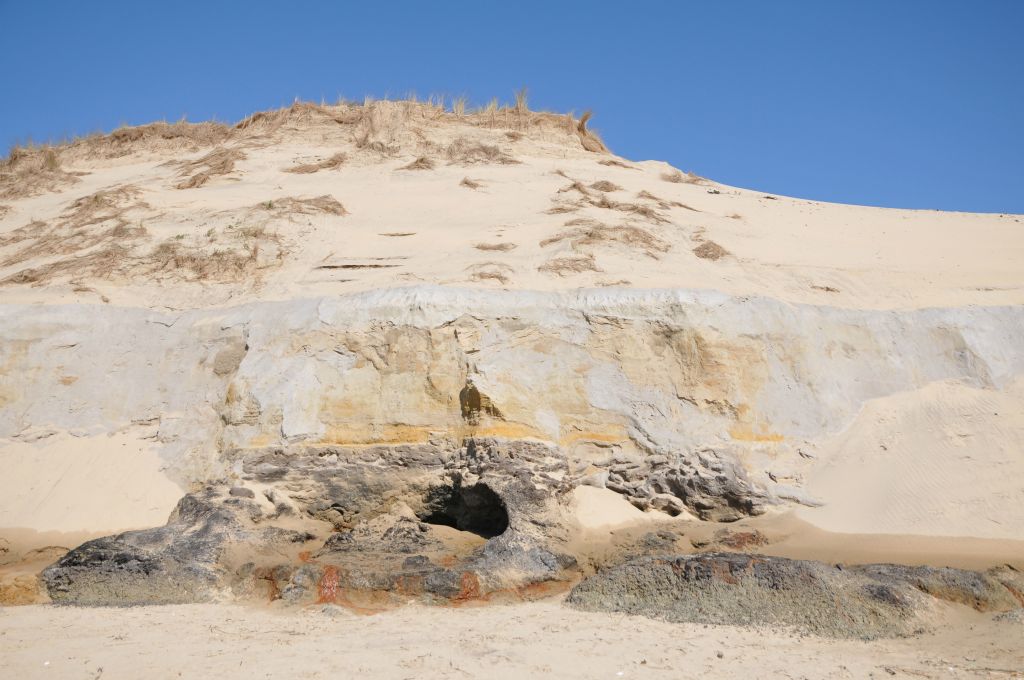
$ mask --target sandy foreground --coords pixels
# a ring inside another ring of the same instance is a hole
[[[643,618],[578,612],[552,600],[535,603],[443,610],[415,605],[365,618],[332,606],[287,612],[233,605],[193,605],[115,609],[41,606],[0,609],[0,667],[9,678],[284,678],[368,677],[383,678],[530,677],[585,678],[863,678],[910,677],[923,678],[1024,677],[1024,624],[993,622],[988,614],[964,614],[963,625],[912,638],[869,642],[825,640],[776,630],[753,630],[729,627],[671,624]]]

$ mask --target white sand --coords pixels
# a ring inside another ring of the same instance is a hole
[[[826,500],[824,507],[799,510],[799,516],[824,529],[838,532],[1024,539],[1024,381],[1018,380],[1005,391],[975,388],[954,382],[932,383],[922,389],[869,401],[849,428],[820,447],[821,464],[809,476],[807,488],[811,494]]]
[[[204,605],[103,609],[60,608],[45,606],[0,609],[0,670],[9,678],[80,678],[109,680],[147,678],[450,678],[620,678],[940,678],[1024,678],[1024,630],[1019,623],[994,623],[985,615],[965,613],[963,625],[910,639],[865,642],[825,640],[778,631],[667,623],[636,617],[577,612],[552,601],[538,603],[448,610],[411,606],[365,618],[332,608],[333,616],[317,609],[288,614],[230,605]]]
[[[3,471],[3,491],[0,495],[0,527],[52,532],[107,534],[134,528],[142,528],[163,524],[184,491],[163,474],[154,441],[144,438],[152,434],[138,428],[111,435],[73,436],[67,433],[56,433],[35,441],[7,441],[0,444],[0,467]]]

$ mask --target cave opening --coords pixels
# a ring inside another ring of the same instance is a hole
[[[423,509],[418,515],[420,520],[429,524],[446,526],[473,533],[487,539],[498,536],[505,532],[509,524],[508,512],[500,496],[484,483],[478,483],[471,486],[465,486],[455,483],[432,487],[427,494]]]

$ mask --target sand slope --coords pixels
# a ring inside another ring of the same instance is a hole
[[[1020,527],[1024,526],[1024,385],[1019,380],[1004,391],[980,389],[953,382],[936,382],[916,391],[897,394],[868,402],[856,420],[841,434],[821,446],[822,464],[808,476],[808,491],[828,501],[824,507],[799,511],[802,517],[830,531],[1021,539]]]

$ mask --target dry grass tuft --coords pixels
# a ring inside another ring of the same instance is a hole
[[[514,271],[512,267],[506,264],[497,262],[484,262],[471,265],[466,269],[472,271],[470,278],[475,281],[494,280],[507,285],[510,276]]]
[[[68,205],[62,216],[66,226],[77,228],[85,227],[111,220],[117,220],[122,224],[126,224],[123,214],[130,210],[148,209],[149,205],[140,201],[130,204],[133,200],[138,199],[142,192],[136,187],[132,185],[123,185],[101,190],[78,199]]]
[[[0,242],[0,248],[25,242],[25,245],[0,261],[0,268],[35,260],[42,260],[47,262],[20,271],[4,279],[1,283],[41,285],[56,278],[90,276],[109,276],[120,270],[131,248],[149,233],[140,223],[131,223],[126,215],[129,211],[148,209],[149,205],[137,200],[141,192],[133,186],[127,185],[99,191],[71,202],[55,225],[36,220],[8,234]]]
[[[308,102],[296,101],[290,106],[277,109],[258,112],[252,114],[236,124],[233,129],[238,132],[255,133],[266,133],[273,132],[288,124],[295,125],[317,123],[327,123],[343,125],[357,123],[360,119],[360,113],[352,111],[349,107],[341,107],[340,111],[335,107],[329,107]]]
[[[4,205],[0,205],[0,219],[5,218],[8,213],[12,210],[10,206]]]
[[[571,257],[556,258],[549,261],[538,267],[538,271],[556,275],[562,277],[569,275],[587,272],[601,272],[602,270],[597,267],[594,257],[591,255]]]
[[[558,190],[558,194],[574,191],[585,197],[590,197],[591,193],[588,189],[582,182],[574,180],[569,185]]]
[[[587,203],[583,200],[575,200],[577,201],[559,202],[544,212],[547,214],[553,215],[574,213],[587,206]]]
[[[608,192],[621,191],[623,188],[609,181],[601,180],[591,184],[590,188],[603,192]]]
[[[169,275],[173,278],[197,281],[214,281],[221,282],[242,280],[253,276],[259,267],[259,247],[258,243],[243,251],[228,249],[216,249],[209,251],[195,247],[190,247],[174,241],[165,241],[155,248],[141,266],[153,274]]]
[[[430,170],[434,169],[436,165],[435,161],[428,157],[424,156],[420,156],[410,163],[397,169],[400,170]]]
[[[504,134],[510,141],[515,142],[519,141],[523,138],[523,134],[519,132],[515,131],[506,131]]]
[[[571,226],[576,228],[567,230],[541,241],[539,246],[544,247],[567,241],[575,251],[585,248],[612,243],[617,243],[641,250],[648,256],[657,260],[660,254],[670,250],[670,244],[641,228],[629,225],[612,226],[587,218],[567,221],[565,226]]]
[[[313,198],[303,198],[288,197],[277,199],[260,204],[256,207],[263,210],[287,215],[300,214],[306,215],[318,213],[323,213],[341,216],[349,214],[342,204],[331,195],[323,195]]]
[[[482,271],[473,272],[470,277],[473,281],[495,280],[504,285],[509,282],[509,278],[504,272],[493,270],[480,270]]]
[[[700,258],[716,261],[730,255],[728,251],[718,244],[710,240],[705,242],[693,249],[693,253]]]
[[[0,235],[0,248],[4,248],[24,241],[32,238],[36,238],[42,235],[49,226],[46,222],[38,220],[33,220],[23,226]],[[9,262],[11,263],[30,258],[22,258]]]
[[[210,249],[208,243],[190,243],[180,238],[170,239],[159,244],[152,251],[136,256],[130,264],[132,270],[149,276],[166,277],[173,280],[222,282],[257,281],[263,269],[280,265],[283,260],[284,252],[279,234],[269,232],[262,224],[251,226],[236,224],[228,228],[224,235],[230,240],[221,243],[220,247]]]
[[[64,170],[62,166],[60,151],[50,146],[15,147],[6,160],[0,161],[0,199],[19,199],[57,190],[65,186],[79,181],[77,176]]]
[[[586,111],[581,117],[578,123],[576,131],[583,148],[587,151],[598,153],[609,153],[608,149],[597,134],[587,129],[587,123],[592,116],[592,111]]]
[[[672,207],[680,208],[696,212],[702,212],[690,206],[677,201],[668,201],[657,196],[645,190],[641,190],[637,195],[637,198],[641,199],[650,200],[656,202],[661,209],[668,209]]]
[[[74,157],[95,158],[119,158],[141,151],[186,151],[193,152],[223,143],[230,137],[231,129],[226,125],[212,121],[197,123],[190,123],[183,120],[172,123],[159,122],[138,126],[118,128],[108,135],[93,135],[73,141],[64,148]]]
[[[158,122],[140,126],[124,127],[114,130],[105,140],[102,136],[94,141],[93,146],[98,146],[104,142],[109,143],[116,155],[122,155],[139,146],[141,142],[172,141],[179,145],[191,146],[197,148],[213,146],[222,142],[228,137],[230,131],[226,125],[210,121],[198,123],[190,123],[186,121],[179,121],[174,123]],[[155,144],[161,146],[168,146],[165,144]]]
[[[112,244],[88,253],[22,270],[1,280],[0,285],[10,285],[27,284],[35,286],[43,285],[55,279],[88,276],[103,278],[109,278],[121,270],[128,255],[128,249],[118,244]]]
[[[666,217],[649,206],[640,204],[619,202],[613,201],[602,195],[598,198],[589,200],[590,205],[595,207],[627,213],[639,216],[656,223],[668,223],[669,221]]]
[[[701,184],[705,182],[705,179],[691,172],[683,173],[675,169],[674,171],[661,174],[661,179],[668,182],[676,183],[697,184]]]
[[[481,243],[474,244],[475,248],[482,251],[492,251],[507,252],[516,248],[517,244],[507,243],[499,243],[495,244]]]
[[[669,223],[668,219],[651,206],[637,203],[617,202],[607,197],[604,192],[618,191],[623,189],[608,181],[598,181],[588,186],[577,180],[572,180],[570,184],[558,190],[558,194],[577,192],[581,198],[569,201],[556,196],[553,200],[554,205],[545,212],[549,214],[564,214],[578,211],[587,207],[593,207],[631,214],[656,223]],[[659,201],[659,207],[666,209],[674,204]],[[563,172],[556,169],[555,174],[571,179]],[[654,195],[641,193],[640,198],[651,197]],[[682,207],[686,207],[681,204],[676,204]]]
[[[215,149],[198,160],[186,162],[180,164],[181,171],[179,176],[187,178],[174,186],[178,189],[188,189],[201,187],[214,177],[230,174],[234,169],[235,163],[247,157],[241,150],[221,147]]]
[[[727,216],[730,219],[741,220],[743,216],[737,213],[734,213]]]
[[[482,180],[475,180],[468,177],[464,177],[460,182],[460,186],[475,190],[484,186]]]
[[[334,169],[342,165],[347,159],[345,153],[339,152],[327,159],[315,163],[303,164],[298,165],[282,170],[285,172],[299,174],[310,174],[315,173],[321,170]]]
[[[34,260],[65,258],[27,271],[24,282],[37,283],[53,275],[64,267],[73,272],[84,267],[89,271],[102,265],[91,256],[99,250],[108,250],[111,246],[127,247],[147,235],[146,229],[140,224],[131,224],[126,215],[129,211],[148,209],[149,205],[136,200],[141,193],[137,188],[128,185],[95,192],[71,202],[62,214],[59,222],[53,225],[40,221],[33,221],[22,227],[6,234],[0,240],[0,247],[4,248],[24,243],[22,247],[0,260],[0,267],[6,267]]]
[[[478,142],[471,142],[464,138],[458,137],[448,146],[445,152],[450,164],[475,164],[479,163],[498,164],[517,164],[520,162],[496,146],[488,145]]]
[[[612,167],[621,167],[627,169],[638,170],[635,167],[622,162],[615,159],[606,159],[598,161],[599,164]]]

